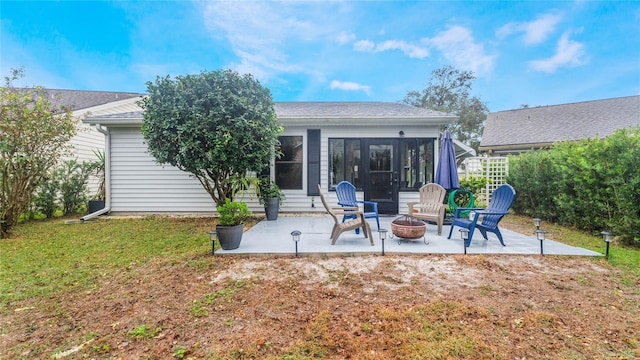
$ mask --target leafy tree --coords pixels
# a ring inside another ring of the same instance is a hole
[[[241,75],[229,69],[210,72],[204,72],[197,75],[157,78],[155,83],[147,82],[148,95],[139,104],[145,109],[142,132],[150,152],[158,163],[171,165],[190,173],[197,178],[217,205],[224,205],[226,199],[233,200],[235,192],[248,188],[247,172],[258,172],[268,166],[283,128],[278,124],[270,92],[249,74]]]
[[[70,148],[69,141],[75,134],[76,130],[71,111],[65,107],[57,108],[53,105],[42,87],[23,89],[13,87],[12,82],[23,76],[23,69],[13,70],[11,77],[5,77],[5,86],[0,88],[0,238],[7,238],[15,226],[21,213],[25,211],[31,202],[35,190],[44,183],[61,156]]]
[[[481,137],[484,127],[484,122],[489,111],[485,103],[477,97],[469,95],[473,82],[476,78],[472,71],[461,71],[452,66],[448,65],[433,71],[427,87],[421,91],[409,91],[402,102],[409,105],[441,111],[457,115],[459,119],[450,129],[454,137],[472,147],[477,151],[479,147]]]

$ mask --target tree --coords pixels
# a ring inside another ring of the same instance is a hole
[[[20,215],[27,209],[37,188],[46,182],[51,171],[58,161],[70,148],[69,140],[77,133],[71,110],[53,105],[42,87],[26,88],[21,89],[13,87],[12,82],[24,76],[23,69],[12,70],[12,75],[5,78],[5,86],[0,88],[0,238],[7,238],[17,224]]]
[[[144,109],[142,132],[150,152],[159,164],[169,164],[189,173],[196,177],[217,205],[225,205],[225,199],[232,200],[238,190],[246,189],[248,185],[248,172],[258,172],[269,166],[283,126],[278,124],[270,92],[249,74],[242,75],[230,70],[219,70],[193,75],[157,78],[155,83],[147,82],[148,96],[139,103]]]
[[[448,65],[432,71],[430,80],[426,88],[421,91],[409,91],[402,102],[409,105],[455,114],[459,117],[458,121],[451,126],[450,130],[455,138],[469,145],[477,151],[479,146],[486,116],[489,111],[485,103],[476,97],[470,97],[469,93],[476,78],[472,71],[460,71],[452,66]]]

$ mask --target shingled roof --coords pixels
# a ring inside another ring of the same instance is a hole
[[[458,117],[448,113],[396,103],[386,102],[275,102],[274,107],[278,118],[299,124],[308,123],[317,123],[321,120],[340,123],[344,123],[345,118],[357,120],[367,119],[380,122],[396,119],[400,121],[424,122],[429,121],[440,124],[447,124],[455,121]],[[89,123],[113,124],[132,122],[141,124],[142,120],[143,110],[132,112],[91,117],[85,120]]]
[[[455,117],[454,115],[429,109],[416,107],[398,103],[386,102],[276,102],[274,107],[279,118],[338,118],[342,119],[349,118],[393,118],[397,117],[408,118],[441,117]]]
[[[75,90],[49,89],[45,88],[44,91],[48,96],[51,103],[57,107],[65,105],[75,111],[89,108],[109,103],[116,101],[129,99],[142,96],[145,94],[124,92],[97,91]],[[19,90],[32,90],[29,88],[22,88]]]
[[[517,152],[549,146],[555,142],[609,136],[617,129],[640,126],[640,96],[624,97],[548,106],[544,106],[496,112],[488,114],[479,150],[499,153]]]

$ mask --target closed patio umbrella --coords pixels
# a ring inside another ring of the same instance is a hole
[[[438,163],[436,171],[435,182],[439,184],[448,190],[460,188],[457,170],[454,145],[449,130],[445,128],[441,142],[441,146]]]

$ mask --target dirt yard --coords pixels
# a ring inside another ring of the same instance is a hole
[[[640,359],[639,283],[625,285],[616,270],[609,267],[604,259],[528,256],[368,256],[340,258],[233,258],[201,254],[183,263],[153,263],[140,266],[133,264],[115,275],[107,274],[90,290],[56,296],[44,302],[26,301],[10,313],[0,315],[0,359],[173,359],[592,359]]]

